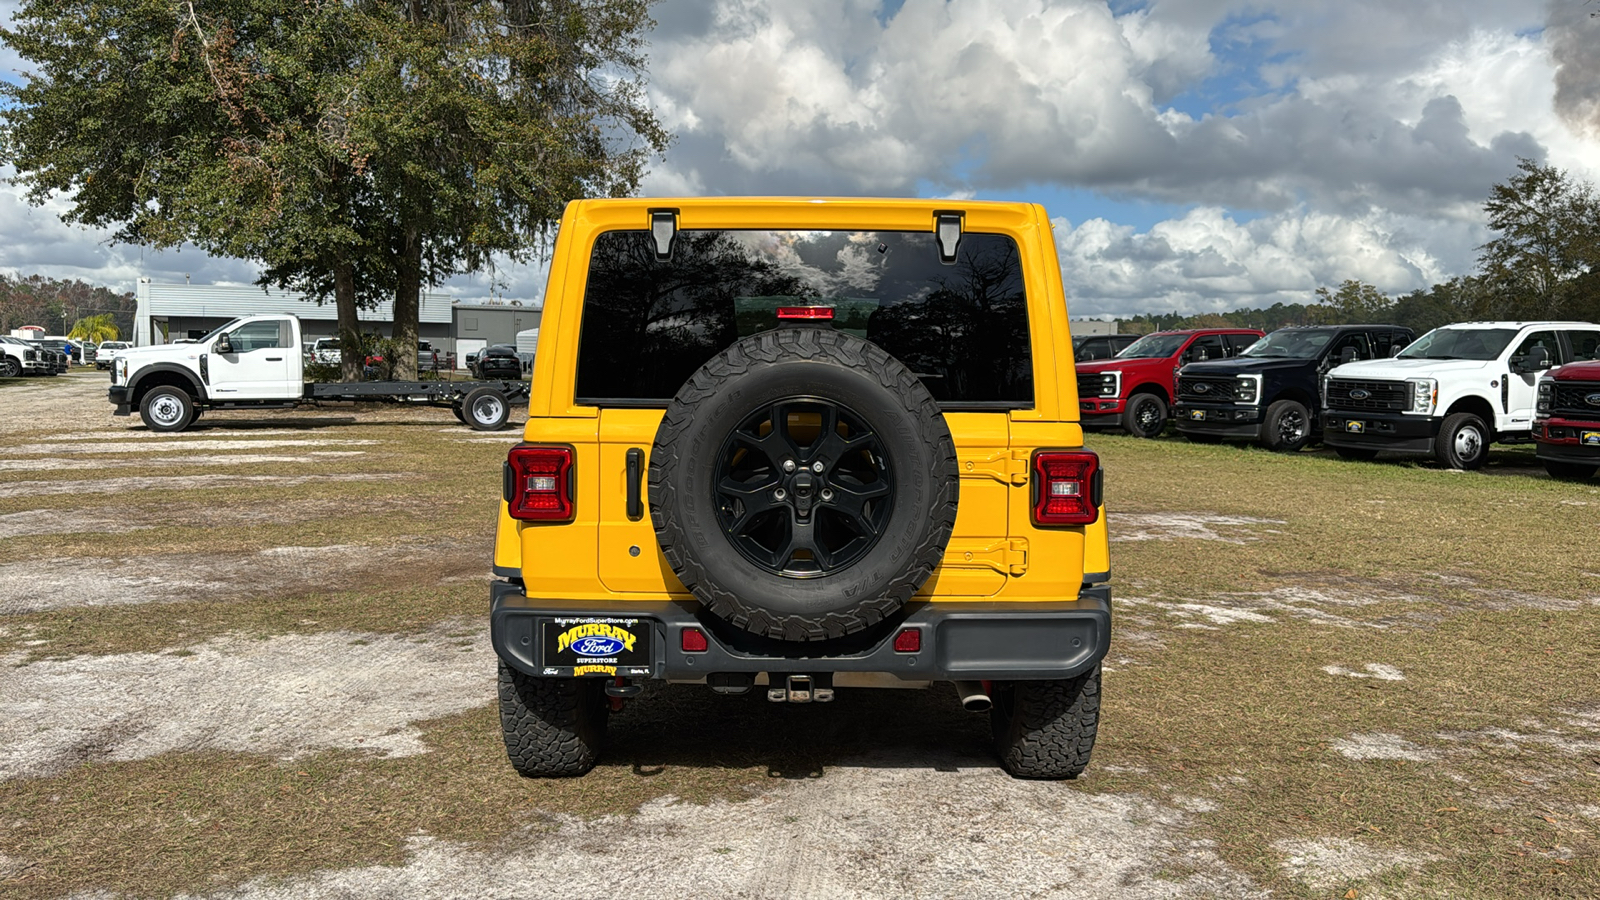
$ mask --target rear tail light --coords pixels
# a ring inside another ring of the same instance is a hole
[[[1078,526],[1092,524],[1097,521],[1101,495],[1102,476],[1097,455],[1087,451],[1042,451],[1035,454],[1033,462],[1035,492],[1033,508],[1033,523],[1043,526]]]
[[[571,446],[520,444],[511,449],[505,467],[504,498],[508,504],[510,516],[517,520],[557,522],[569,521],[574,517],[575,507],[573,470],[574,454]]]
[[[830,307],[814,306],[799,306],[795,307],[778,307],[776,317],[780,320],[832,320],[834,316],[834,309]]]

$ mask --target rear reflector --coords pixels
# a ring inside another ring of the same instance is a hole
[[[511,449],[506,465],[505,497],[511,517],[523,521],[563,522],[572,520],[575,510],[573,491],[573,451],[571,447],[555,445],[519,444]]]
[[[1101,472],[1096,454],[1085,451],[1041,451],[1035,455],[1033,465],[1035,481],[1033,520],[1035,524],[1046,526],[1078,526],[1092,524],[1097,521],[1100,498]]]
[[[914,628],[905,628],[898,633],[894,641],[894,651],[904,653],[910,653],[921,652],[921,630]]]
[[[812,306],[802,306],[798,307],[778,307],[776,317],[780,320],[832,320],[834,316],[834,309],[830,307]]]
[[[701,629],[693,627],[687,627],[681,633],[681,649],[685,652],[706,652],[709,646],[707,637]]]

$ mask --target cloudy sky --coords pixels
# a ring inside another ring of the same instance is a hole
[[[1308,299],[1316,288],[1355,278],[1397,294],[1470,272],[1485,232],[1480,205],[1491,186],[1513,174],[1518,156],[1555,164],[1588,181],[1600,181],[1600,17],[1600,0],[1257,0],[804,0],[661,0],[650,50],[650,96],[677,140],[644,181],[645,194],[889,195],[1024,200],[1043,203],[1054,218],[1067,294],[1074,315],[1209,311]],[[63,226],[53,207],[31,208],[0,184],[0,270],[77,277],[130,290],[135,278],[248,283],[256,270],[248,262],[106,244],[102,234]],[[501,270],[506,297],[538,298],[544,275],[536,266]],[[447,288],[466,297],[487,296],[488,278],[453,280]],[[21,64],[0,49],[0,77],[17,80]],[[9,17],[18,0],[0,0],[0,16]]]

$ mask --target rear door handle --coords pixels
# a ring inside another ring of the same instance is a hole
[[[643,518],[643,505],[641,493],[642,459],[642,451],[638,448],[629,448],[626,454],[627,493],[626,498],[626,514],[629,520],[637,521]]]

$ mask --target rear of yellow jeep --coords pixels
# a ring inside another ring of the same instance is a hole
[[[640,694],[645,680],[701,684],[726,695],[757,693],[774,702],[828,702],[838,690],[954,683],[965,707],[992,715],[998,755],[1009,772],[1022,777],[1075,777],[1087,763],[1098,723],[1099,665],[1110,639],[1109,563],[1098,458],[1083,450],[1067,315],[1049,223],[1039,205],[913,200],[720,198],[580,201],[562,219],[548,284],[527,431],[507,459],[495,554],[492,617],[506,745],[515,768],[527,775],[582,775],[599,754],[608,709]]]

